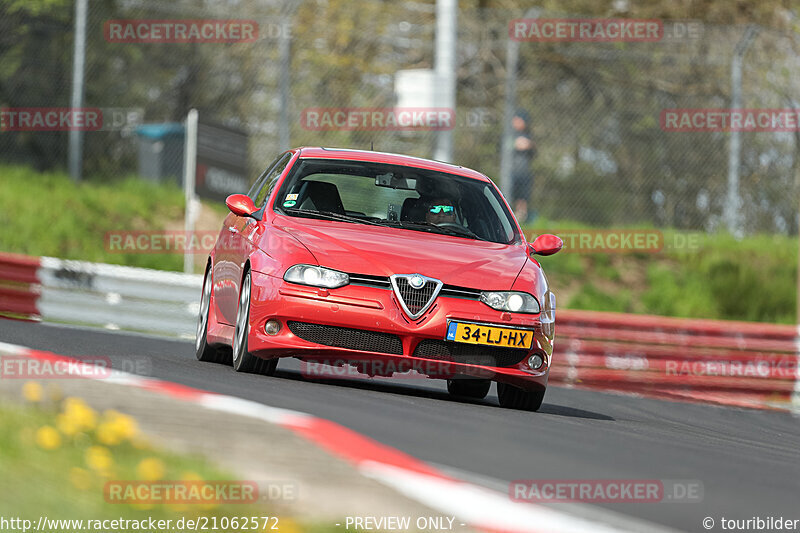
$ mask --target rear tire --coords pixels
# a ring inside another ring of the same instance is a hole
[[[517,387],[503,383],[498,383],[497,389],[499,402],[501,407],[529,411],[536,411],[541,407],[546,390],[544,389],[537,391],[526,391]]]
[[[203,285],[196,337],[196,359],[202,362],[223,363],[229,361],[229,356],[225,351],[208,344],[207,338],[210,313],[210,305],[211,293],[213,285],[210,268],[207,267]]]
[[[248,349],[248,341],[250,330],[249,318],[250,314],[251,272],[247,271],[241,285],[240,296],[233,342],[233,369],[238,372],[259,374],[269,376],[274,375],[279,359],[262,359],[251,354]]]
[[[492,381],[479,379],[447,379],[447,388],[450,395],[475,399],[481,399],[485,398],[489,391]]]

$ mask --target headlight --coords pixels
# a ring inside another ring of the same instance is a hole
[[[520,313],[536,314],[540,312],[540,307],[538,302],[535,297],[527,293],[521,292],[482,292],[480,299],[482,302],[496,310]]]
[[[323,267],[301,264],[290,267],[286,272],[284,276],[284,281],[300,284],[331,289],[341,287],[349,284],[349,278],[348,274]]]

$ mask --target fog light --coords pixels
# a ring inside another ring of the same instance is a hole
[[[530,356],[527,362],[528,365],[531,369],[536,370],[540,368],[543,364],[543,358],[539,354],[535,354]]]
[[[267,335],[273,336],[278,334],[281,328],[281,325],[279,321],[273,319],[268,321],[267,321],[264,328]]]

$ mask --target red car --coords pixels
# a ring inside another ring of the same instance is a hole
[[[237,371],[273,375],[280,357],[296,357],[308,365],[345,365],[372,376],[406,375],[446,379],[452,395],[483,399],[495,380],[501,406],[531,410],[539,409],[545,393],[553,348],[555,298],[540,265],[532,256],[555,254],[562,246],[561,238],[544,234],[528,245],[506,201],[490,178],[467,168],[418,158],[378,152],[320,148],[299,148],[284,153],[257,179],[248,194],[231,195],[226,202],[231,211],[206,266],[196,344],[197,358],[202,361],[231,362]]]

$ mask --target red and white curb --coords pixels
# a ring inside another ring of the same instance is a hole
[[[625,525],[606,525],[539,505],[512,501],[507,494],[451,477],[433,467],[398,450],[369,438],[336,423],[301,412],[268,406],[257,402],[201,390],[174,383],[113,370],[100,376],[90,371],[78,371],[82,377],[123,386],[135,387],[193,403],[205,409],[248,417],[281,426],[310,441],[332,454],[353,464],[361,474],[377,481],[428,507],[449,515],[474,528],[496,532],[519,533],[527,532],[582,533],[589,531],[597,533],[648,531],[665,530],[653,524],[617,516],[614,522],[625,521]],[[53,353],[0,342],[0,356],[28,357],[45,362],[68,361],[74,363],[70,368],[76,368],[75,359]],[[78,362],[77,367],[86,364]]]

